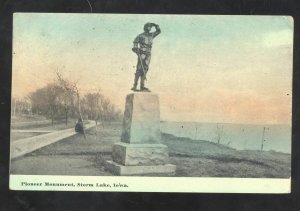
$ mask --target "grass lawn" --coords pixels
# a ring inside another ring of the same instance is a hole
[[[169,147],[170,162],[177,165],[177,175],[180,176],[214,177],[239,177],[278,178],[288,178],[291,174],[291,158],[290,154],[271,151],[237,150],[215,143],[204,141],[197,141],[186,138],[179,138],[169,134],[162,134],[162,142]]]
[[[186,138],[179,138],[169,134],[162,134],[162,143],[168,146],[170,158],[169,163],[176,165],[176,176],[181,177],[238,177],[277,178],[286,178],[290,177],[291,171],[291,155],[277,152],[266,152],[243,150],[237,150],[218,144],[206,141],[197,141]],[[103,176],[112,174],[105,169],[103,163],[107,160],[111,160],[111,154],[113,143],[120,141],[121,129],[121,124],[105,124],[107,125],[95,127],[87,131],[87,139],[78,134],[37,150],[30,154],[12,161],[11,169],[11,173],[16,174],[76,175],[92,175]]]

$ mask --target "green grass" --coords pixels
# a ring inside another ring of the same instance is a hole
[[[169,153],[172,162],[178,166],[177,170],[180,176],[187,176],[191,175],[198,176],[221,177],[255,177],[288,178],[291,174],[291,158],[290,154],[271,151],[238,150],[233,149],[226,146],[206,141],[194,140],[187,138],[181,138],[168,134],[162,133],[162,143],[167,145],[169,148]]]
[[[181,138],[168,134],[162,133],[162,144],[168,145],[169,155],[169,163],[176,165],[176,177],[230,177],[253,178],[289,178],[291,174],[291,158],[290,154],[271,151],[266,151],[236,150],[226,146],[206,141],[196,140],[192,140],[188,138]],[[43,170],[35,169],[35,174],[40,174],[41,172],[49,174],[68,175],[86,175],[88,171],[95,172],[96,175],[111,175],[111,172],[106,171],[103,164],[107,160],[111,160],[111,153],[113,144],[120,141],[121,131],[121,124],[105,124],[104,126],[98,125],[97,130],[95,127],[87,131],[85,140],[82,134],[78,134],[42,148],[20,159],[13,162],[14,167],[12,172],[25,174],[32,173],[31,163],[33,158],[40,158],[35,160],[35,165]],[[56,166],[56,171],[52,171],[47,167],[46,163],[50,161],[55,158]],[[90,162],[89,166],[80,167],[80,162]],[[56,160],[60,156],[62,164]],[[80,174],[79,168],[81,168],[85,171]],[[67,167],[64,164],[67,160],[69,163]],[[78,159],[78,163],[73,161]],[[26,169],[31,169],[29,173]],[[45,165],[41,165],[43,161]]]

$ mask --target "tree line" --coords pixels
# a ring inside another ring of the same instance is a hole
[[[43,87],[38,89],[31,93],[25,98],[21,100],[12,99],[12,114],[25,114],[40,115],[50,119],[53,125],[55,120],[64,121],[67,126],[70,118],[77,118],[93,120],[97,122],[118,121],[122,118],[122,112],[106,97],[99,91],[97,92],[90,92],[81,96],[76,85],[69,82],[58,76],[58,82],[50,83]]]

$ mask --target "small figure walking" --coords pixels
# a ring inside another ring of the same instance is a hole
[[[75,126],[75,132],[79,133],[84,134],[83,122],[81,118],[79,118]]]
[[[138,35],[135,39],[133,43],[134,45],[132,49],[132,51],[136,53],[138,57],[137,67],[135,75],[134,82],[133,86],[131,90],[136,91],[138,91],[137,88],[139,78],[141,78],[140,83],[140,91],[144,91],[148,92],[151,91],[147,88],[145,86],[146,75],[148,71],[151,57],[151,51],[153,40],[157,35],[161,33],[161,31],[158,24],[152,23],[146,23],[144,26],[144,33]],[[152,27],[155,27],[155,32],[150,32]]]

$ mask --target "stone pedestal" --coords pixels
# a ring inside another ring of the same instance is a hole
[[[106,168],[117,175],[175,175],[176,166],[168,163],[169,158],[168,153],[168,149],[166,145],[161,144],[160,121],[159,100],[157,94],[141,92],[142,93],[135,93],[127,95],[122,129],[121,142],[114,144],[112,155],[112,161],[106,161]]]

